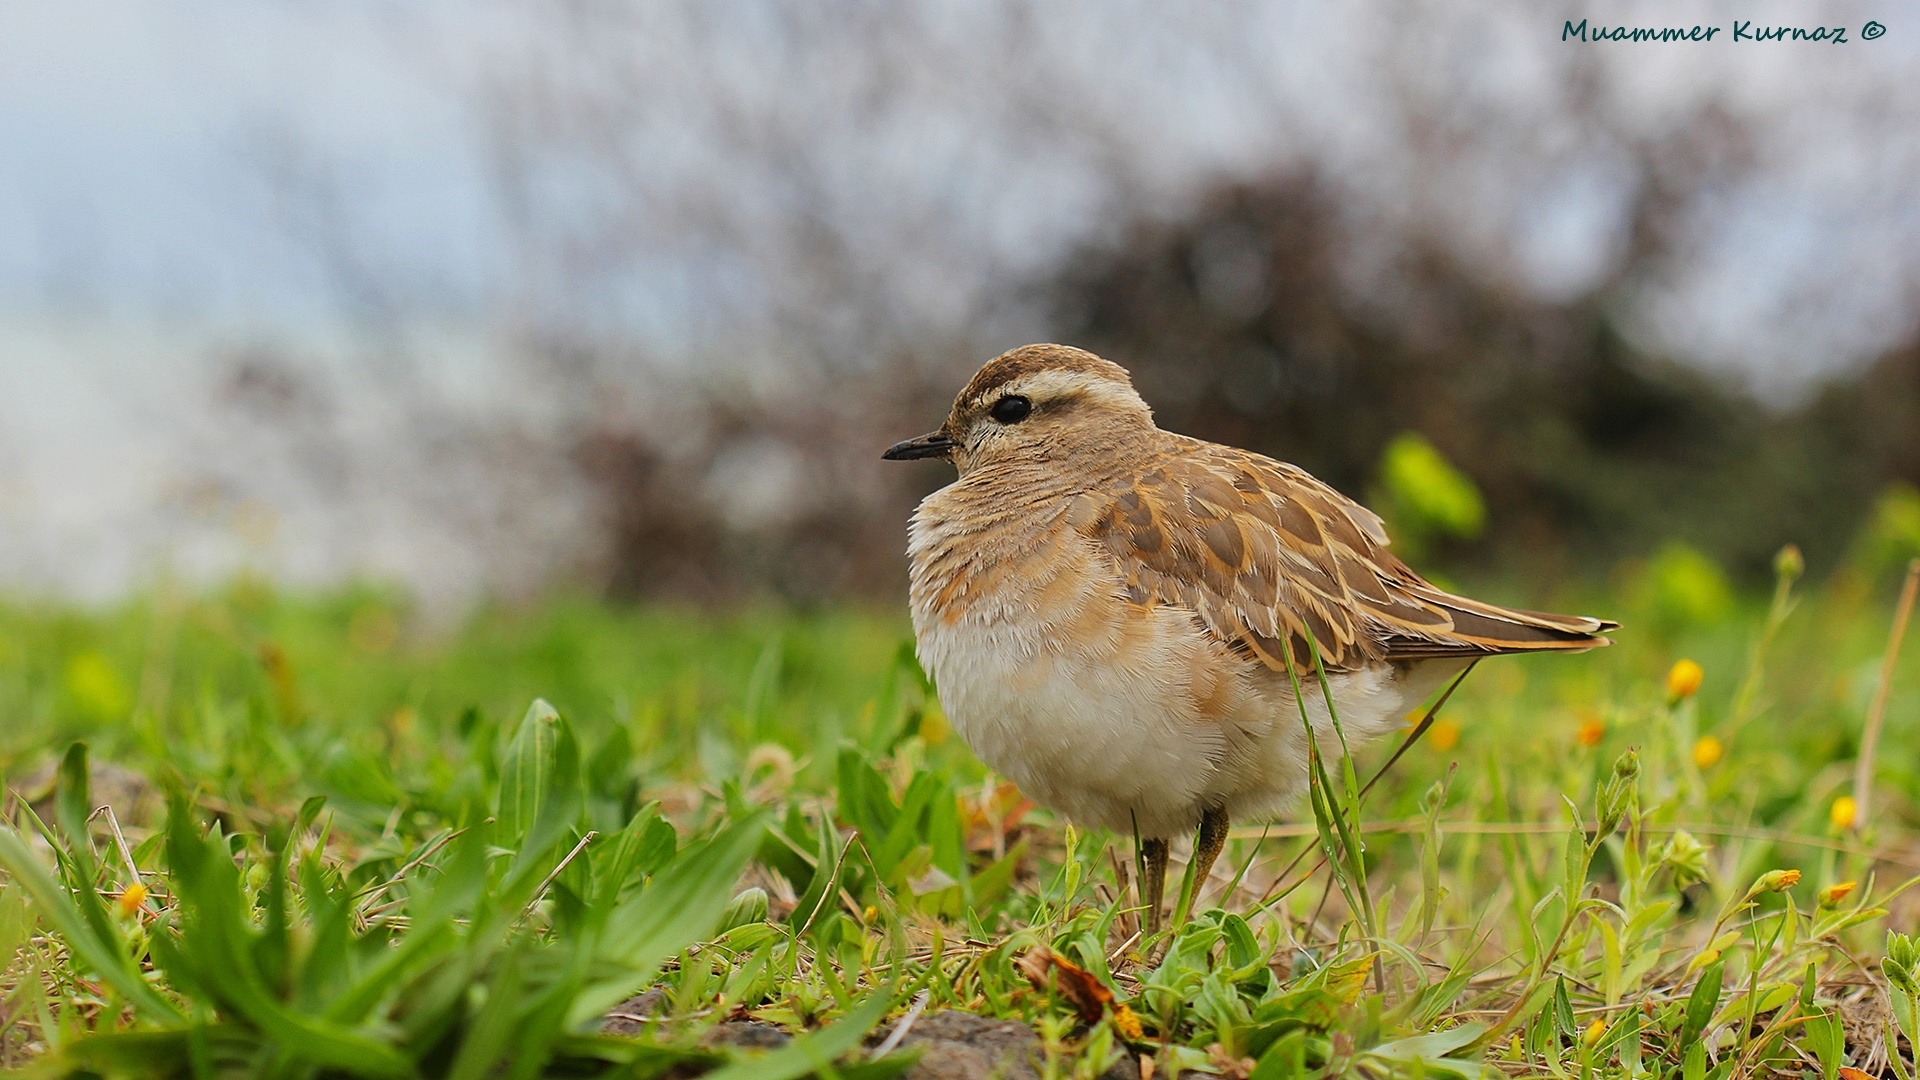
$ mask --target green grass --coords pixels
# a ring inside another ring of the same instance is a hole
[[[901,613],[627,609],[564,596],[440,625],[379,589],[293,597],[247,581],[204,598],[161,589],[119,609],[0,605],[0,883],[0,1064],[56,1075],[882,1077],[905,1070],[913,1054],[867,1049],[913,1008],[958,1007],[1031,1024],[1043,1040],[1043,1074],[1094,1077],[1122,1054],[1225,1075],[1835,1076],[1842,1065],[1903,1076],[1916,1028],[1913,945],[1916,898],[1903,887],[1920,868],[1920,645],[1897,668],[1875,759],[1871,818],[1857,831],[1835,823],[1835,799],[1848,795],[1891,621],[1892,582],[1845,573],[1807,593],[1703,602],[1653,569],[1602,595],[1529,599],[1622,618],[1618,646],[1583,656],[1491,660],[1475,671],[1426,736],[1362,799],[1391,744],[1320,762],[1314,792],[1292,821],[1240,828],[1186,924],[1167,940],[1140,941],[1130,905],[1131,838],[1076,831],[990,777],[950,732],[908,649]],[[747,1017],[805,1036],[770,1055],[706,1048],[711,1027]],[[598,1035],[596,1017],[646,987],[662,988],[658,1015],[633,1039]],[[1673,700],[1667,672],[1682,657],[1705,668],[1699,693]]]

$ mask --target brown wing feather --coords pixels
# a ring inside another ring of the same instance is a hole
[[[1506,609],[1446,593],[1427,582],[1388,551],[1381,519],[1296,467],[1242,451],[1182,438],[1151,466],[1077,499],[1068,521],[1110,553],[1131,602],[1186,607],[1216,637],[1282,671],[1290,654],[1298,670],[1310,669],[1309,633],[1329,671],[1351,670],[1374,661],[1474,656],[1521,651],[1583,649],[1610,643],[1598,634],[1617,625],[1603,620]]]

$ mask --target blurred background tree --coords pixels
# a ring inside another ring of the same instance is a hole
[[[104,596],[165,574],[205,582],[245,569],[304,584],[362,575],[398,580],[439,605],[575,582],[625,597],[898,597],[905,516],[942,469],[881,467],[877,449],[931,425],[971,368],[1001,349],[1043,338],[1083,344],[1130,366],[1166,426],[1293,459],[1390,516],[1407,554],[1438,573],[1509,576],[1523,592],[1626,570],[1695,598],[1764,578],[1773,551],[1797,541],[1817,573],[1845,563],[1871,579],[1912,549],[1920,455],[1920,89],[1901,33],[1836,49],[1572,46],[1558,40],[1562,15],[1512,0],[1456,5],[1049,3],[621,3],[247,7],[242,25],[161,18],[148,0],[104,0],[113,20],[54,7],[19,12],[0,77],[0,133],[13,147],[0,188],[0,586]],[[1670,6],[1622,7],[1620,22],[1665,25]],[[1846,24],[1858,13],[1833,3],[1803,17]]]

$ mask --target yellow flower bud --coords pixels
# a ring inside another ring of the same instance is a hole
[[[1756,881],[1754,888],[1755,893],[1762,891],[1784,892],[1797,884],[1802,876],[1798,869],[1776,869],[1761,875]]]
[[[1597,1044],[1606,1031],[1606,1023],[1604,1018],[1596,1018],[1584,1031],[1582,1035],[1582,1044],[1590,1048]]]
[[[1459,724],[1449,719],[1437,719],[1428,731],[1427,739],[1434,749],[1444,752],[1453,749],[1459,742],[1461,731]]]
[[[1851,827],[1855,824],[1857,813],[1857,804],[1854,798],[1842,795],[1836,798],[1830,806],[1830,822],[1836,829],[1846,829]]]
[[[1832,885],[1820,891],[1818,895],[1818,903],[1821,908],[1834,908],[1852,892],[1857,888],[1857,882],[1849,881]]]
[[[1698,663],[1689,659],[1681,659],[1674,664],[1667,677],[1667,689],[1670,702],[1677,703],[1693,696],[1699,689],[1704,677],[1704,671]]]
[[[1698,768],[1705,769],[1712,767],[1720,760],[1724,752],[1724,747],[1720,739],[1712,735],[1706,735],[1699,738],[1694,745],[1692,752],[1693,761]]]
[[[147,890],[143,884],[136,882],[123,891],[117,901],[117,908],[122,917],[132,917],[139,911],[147,895]]]
[[[1117,1003],[1113,1005],[1112,1018],[1113,1026],[1123,1038],[1131,1042],[1140,1042],[1144,1035],[1142,1023],[1126,1003]]]

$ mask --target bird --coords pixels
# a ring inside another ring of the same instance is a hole
[[[1611,620],[1509,609],[1453,594],[1429,582],[1392,554],[1381,518],[1294,464],[1161,429],[1123,366],[1072,346],[1035,343],[987,361],[962,388],[940,428],[885,449],[884,460],[945,459],[958,477],[920,501],[908,529],[909,601],[916,651],[951,725],[984,764],[1072,822],[1135,836],[1142,869],[1136,885],[1146,933],[1158,933],[1171,840],[1193,830],[1192,882],[1204,884],[1234,822],[1279,817],[1308,785],[1307,723],[1322,754],[1381,735],[1475,661],[1493,654],[1583,650],[1610,644]],[[1316,671],[1322,670],[1335,708],[1330,714]]]

